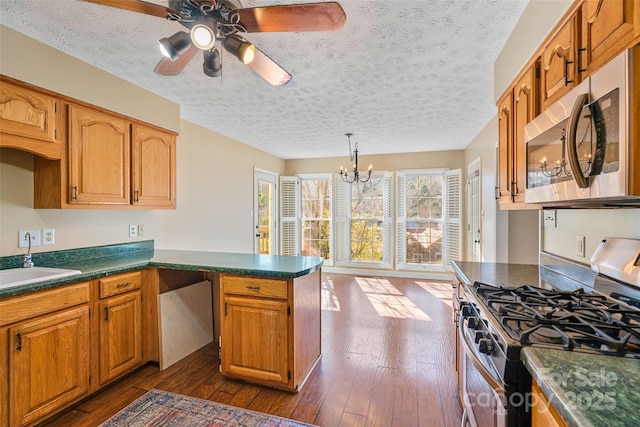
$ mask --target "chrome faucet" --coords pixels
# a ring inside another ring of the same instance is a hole
[[[34,265],[30,251],[31,249],[31,236],[29,232],[28,231],[25,235],[25,236],[28,240],[28,250],[27,254],[24,255],[23,260],[23,268],[30,268],[34,267]]]

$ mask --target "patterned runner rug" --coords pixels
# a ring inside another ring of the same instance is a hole
[[[152,389],[100,425],[100,427],[143,426],[181,426],[198,427],[202,426],[211,427],[233,426],[242,427],[312,427],[312,425],[262,413],[257,412],[210,401],[172,393],[156,389]]]

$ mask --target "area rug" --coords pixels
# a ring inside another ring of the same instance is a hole
[[[313,427],[312,425],[283,418],[210,401],[172,393],[156,389],[152,389],[100,425],[100,427],[142,426],[167,427],[217,427],[221,426],[246,427]]]

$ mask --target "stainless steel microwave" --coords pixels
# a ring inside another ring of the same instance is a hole
[[[640,100],[632,100],[634,79],[634,74],[640,71],[633,69],[634,50],[630,49],[622,53],[577,86],[525,126],[526,160],[527,164],[525,202],[553,206],[590,205],[640,205],[640,193],[638,189],[632,190],[632,173],[640,174],[639,170],[631,171],[631,132],[632,120],[637,121],[640,117],[631,117],[632,105],[638,105]]]

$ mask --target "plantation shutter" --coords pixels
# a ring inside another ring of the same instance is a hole
[[[445,217],[444,242],[445,246],[444,251],[444,265],[448,266],[452,260],[461,260],[462,212],[461,202],[462,198],[461,184],[462,178],[460,169],[445,171]]]
[[[400,172],[396,172],[396,225],[395,229],[396,255],[396,269],[400,269],[406,267],[406,186],[406,178],[404,173]]]
[[[389,172],[384,174],[384,183],[385,187],[384,194],[384,218],[383,241],[383,266],[389,269],[393,268],[394,229],[393,188],[393,173]]]
[[[298,177],[292,177],[280,176],[280,255],[287,255],[296,256],[300,255],[300,243],[301,239],[299,230],[300,226],[299,218],[300,212],[300,186]]]
[[[342,180],[340,174],[333,174],[332,183],[332,195],[331,199],[332,209],[332,216],[331,221],[332,225],[331,238],[331,251],[333,255],[334,266],[346,265],[348,258],[348,247],[349,240],[348,213],[350,205],[349,194],[349,185]]]

